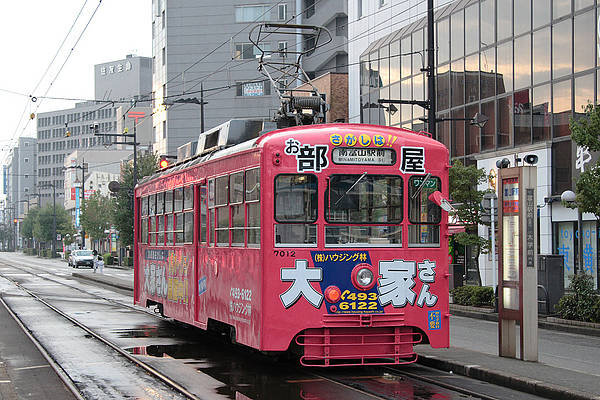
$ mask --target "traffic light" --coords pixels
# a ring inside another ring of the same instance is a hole
[[[13,221],[14,224],[17,224],[18,222],[18,218],[14,218]]]
[[[68,129],[65,133],[65,137],[67,137],[67,138],[71,136],[71,131],[69,130]]]
[[[166,157],[162,157],[159,162],[159,165],[160,169],[166,169],[169,165],[169,163]]]

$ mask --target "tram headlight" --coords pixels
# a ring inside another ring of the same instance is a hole
[[[372,266],[366,263],[363,263],[358,265],[353,269],[352,274],[352,282],[356,288],[363,291],[371,289],[375,284],[375,278]]]
[[[363,268],[358,271],[357,276],[357,282],[360,286],[365,287],[366,287],[370,286],[373,281],[373,274],[371,270],[367,268]]]

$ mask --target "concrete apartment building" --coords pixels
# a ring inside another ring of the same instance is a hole
[[[328,72],[345,72],[347,63],[346,38],[347,2],[343,0],[323,0],[318,2],[305,0],[276,1],[272,0],[262,1],[252,0],[241,3],[233,0],[207,1],[182,0],[175,2],[153,0],[153,86],[154,110],[153,124],[156,152],[163,155],[175,155],[178,147],[197,138],[201,128],[200,99],[204,98],[204,126],[205,131],[233,118],[262,118],[269,120],[279,106],[279,100],[269,80],[257,71],[257,57],[260,53],[249,40],[248,33],[257,22],[325,24],[332,32],[334,42],[316,51],[304,60],[305,70],[313,77]],[[271,59],[283,60],[294,56],[285,52],[309,44],[315,38],[273,34],[267,38],[265,49],[282,51],[271,55]],[[177,102],[186,99],[197,104]]]
[[[28,200],[30,205],[36,203],[35,191],[37,162],[36,157],[36,138],[22,137],[18,139],[18,146],[14,148],[9,155],[7,163],[7,176],[8,180],[7,185],[7,203],[14,208],[13,215],[16,217],[21,217],[27,212]]]
[[[144,117],[139,119],[137,128],[138,142],[150,144],[152,135],[150,123],[143,124],[149,120],[150,108],[147,100],[150,92],[151,72],[151,58],[130,55],[124,59],[96,65],[94,68],[95,92],[97,100],[112,100],[116,103],[98,102],[86,102],[78,104],[73,108],[41,113],[37,115],[37,137],[38,141],[37,170],[38,185],[42,204],[51,203],[53,193],[52,184],[56,190],[57,201],[65,202],[64,179],[64,167],[67,157],[76,150],[85,151],[89,149],[106,149],[113,143],[111,138],[94,136],[95,133],[120,133],[125,126],[132,131],[134,118],[129,118],[129,112],[143,113]],[[120,162],[115,153],[108,153],[107,161]],[[133,104],[132,99],[136,100],[135,107],[131,108]]]

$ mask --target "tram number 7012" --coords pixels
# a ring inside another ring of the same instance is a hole
[[[273,252],[275,256],[284,257],[295,257],[295,250],[274,250]]]

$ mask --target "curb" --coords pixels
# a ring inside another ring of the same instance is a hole
[[[96,278],[95,276],[88,274],[84,274],[75,272],[71,273],[72,277],[78,278],[95,282],[109,286],[133,292],[133,288],[132,285],[126,282],[109,279]]]
[[[457,362],[430,356],[425,356],[418,354],[417,363],[430,367],[448,372],[452,372],[475,379],[510,388],[515,390],[553,399],[580,400],[599,400],[600,396],[598,396],[564,387],[550,384],[535,380],[509,374],[474,365],[467,365]]]
[[[540,317],[538,321],[538,327],[544,329],[552,330],[583,335],[600,337],[600,329],[590,326],[583,326],[572,324],[565,324],[547,320],[543,317]],[[472,318],[494,322],[498,322],[498,314],[493,312],[484,312],[476,310],[467,310],[450,305],[450,313],[455,316],[459,316],[463,317]]]

